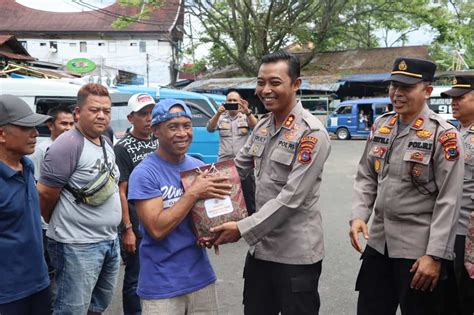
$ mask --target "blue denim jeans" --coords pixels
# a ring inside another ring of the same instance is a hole
[[[139,248],[141,239],[137,239],[136,249],[135,253],[126,252],[123,250],[122,254],[125,264],[125,269],[122,294],[123,308],[124,315],[141,315],[141,307],[140,298],[136,292],[138,283],[138,279],[140,267],[139,260]]]
[[[57,291],[57,296],[53,308],[53,314],[58,314],[65,315],[86,314],[88,310],[95,312],[103,312],[111,302],[117,281],[120,263],[120,251],[118,239],[96,243],[80,244],[69,244],[57,242],[48,238],[48,250],[52,264],[56,271]]]

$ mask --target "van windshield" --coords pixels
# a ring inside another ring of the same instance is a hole
[[[352,109],[352,105],[344,105],[346,106],[341,106],[337,108],[336,113],[339,114],[351,114]]]

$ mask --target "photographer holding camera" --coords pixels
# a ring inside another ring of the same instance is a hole
[[[221,161],[235,158],[240,149],[244,146],[250,134],[250,129],[254,127],[257,123],[257,119],[249,108],[247,101],[243,99],[239,93],[235,90],[230,90],[227,95],[226,103],[222,104],[218,109],[216,113],[209,121],[207,125],[207,130],[212,133],[217,129],[219,132],[219,147],[218,160]],[[249,216],[255,212],[255,179],[253,173],[244,180],[242,180],[242,188]]]

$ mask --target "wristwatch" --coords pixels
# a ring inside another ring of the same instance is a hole
[[[132,228],[132,224],[130,223],[128,224],[123,224],[122,232],[123,231],[127,230],[131,228]]]
[[[250,111],[244,114],[247,116],[250,116],[252,113],[252,111]]]
[[[441,258],[437,256],[429,255],[434,261],[440,261],[441,259]]]

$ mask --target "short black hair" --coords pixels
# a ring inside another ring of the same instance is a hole
[[[298,58],[294,55],[284,51],[280,51],[272,53],[263,56],[260,63],[259,68],[262,64],[271,63],[275,63],[279,61],[286,61],[288,65],[288,74],[293,82],[300,77],[300,63]]]
[[[53,107],[48,110],[47,115],[52,116],[52,121],[54,121],[60,113],[64,113],[73,115],[73,111],[72,111],[70,106],[66,105],[60,105]]]

